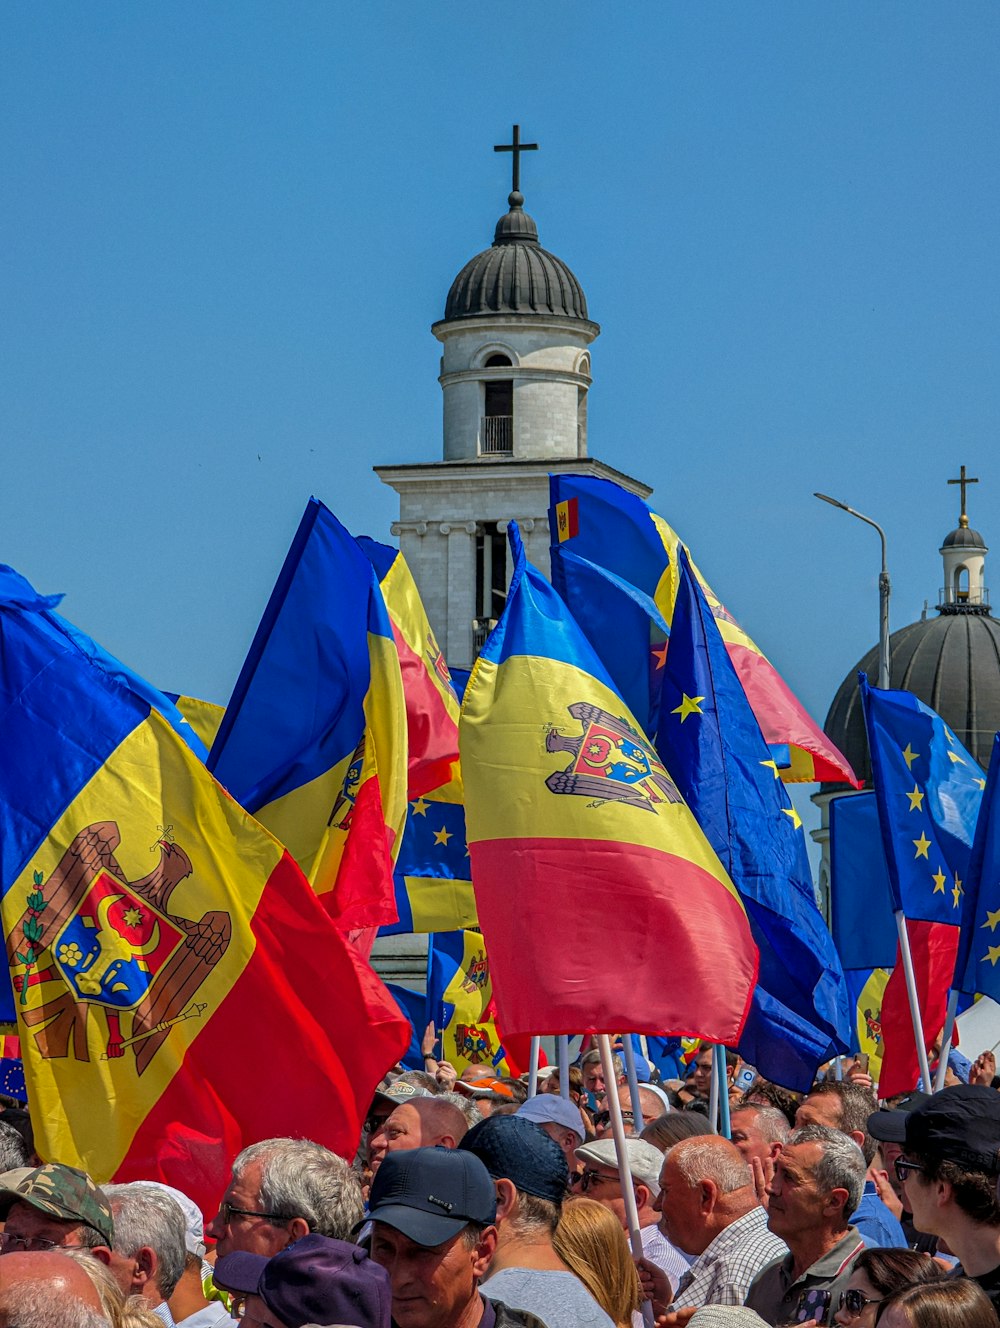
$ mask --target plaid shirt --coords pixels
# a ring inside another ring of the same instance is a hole
[[[671,1310],[702,1306],[708,1304],[743,1305],[750,1284],[762,1268],[788,1252],[785,1243],[768,1229],[766,1209],[758,1205],[718,1234],[681,1279]]]

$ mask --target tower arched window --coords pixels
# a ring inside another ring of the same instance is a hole
[[[512,453],[514,384],[511,378],[491,378],[484,381],[483,414],[480,433],[480,455],[508,455]],[[511,368],[511,360],[506,356],[498,353],[490,356],[486,361],[485,368]]]
[[[960,602],[968,601],[969,595],[969,571],[967,566],[963,564],[958,567],[955,572],[955,587],[956,599]]]
[[[508,355],[498,353],[494,353],[489,356],[485,362],[485,368],[512,367],[512,362]]]

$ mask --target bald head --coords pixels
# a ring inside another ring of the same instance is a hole
[[[463,1083],[474,1083],[483,1079],[493,1079],[496,1075],[496,1071],[492,1066],[483,1064],[470,1064],[465,1069],[460,1078]]]
[[[42,1283],[60,1297],[72,1297],[103,1316],[103,1308],[95,1285],[83,1266],[65,1255],[54,1251],[9,1253],[0,1258],[0,1315],[6,1322],[8,1293],[29,1283]]]
[[[388,1152],[410,1150],[423,1147],[441,1146],[455,1149],[467,1131],[468,1125],[462,1111],[451,1103],[434,1097],[413,1099],[398,1106],[373,1134],[369,1142],[370,1165],[374,1174]]]

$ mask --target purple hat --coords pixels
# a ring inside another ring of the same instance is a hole
[[[568,1167],[562,1150],[541,1127],[518,1114],[489,1117],[473,1127],[460,1142],[459,1149],[473,1153],[483,1162],[489,1175],[496,1179],[509,1179],[517,1190],[557,1203],[565,1197],[568,1183]]]
[[[287,1328],[300,1328],[307,1324],[342,1324],[365,1328],[390,1328],[391,1289],[388,1274],[358,1246],[311,1232],[270,1258],[242,1250],[218,1258],[214,1278],[216,1284],[229,1291],[258,1295]]]

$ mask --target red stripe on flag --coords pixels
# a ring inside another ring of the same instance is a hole
[[[407,1050],[411,1028],[372,969],[331,926],[287,853],[270,875],[251,923],[257,945],[246,967],[216,1012],[205,1012],[206,1025],[189,1050],[182,1065],[140,1125],[115,1180],[160,1179],[188,1193],[206,1214],[213,1215],[227,1183],[232,1159],[244,1145],[273,1136],[313,1138],[351,1161],[357,1147],[362,1123],[378,1080]]]
[[[470,846],[479,918],[488,949],[500,1023],[506,1034],[612,1032],[683,1034],[731,1044],[737,1041],[747,1015],[759,961],[742,904],[712,874],[685,858],[638,845],[567,838],[481,840]]]
[[[815,780],[823,782],[848,783],[857,788],[862,786],[848,762],[808,713],[777,671],[763,655],[745,646],[727,642],[726,647],[766,741],[773,745],[793,745],[811,754],[814,759]]]
[[[392,924],[398,920],[393,879],[393,865],[390,849],[390,832],[385,822],[378,776],[373,775],[362,784],[358,791],[334,889],[318,897],[337,926],[346,931]]]
[[[451,780],[458,757],[458,739],[457,724],[448,711],[440,691],[430,675],[428,662],[410,647],[398,626],[393,622],[393,634],[400,662],[406,711],[408,744],[408,797],[412,800],[441,787]]]
[[[925,1046],[929,1048],[939,1036],[944,1025],[948,992],[953,974],[960,928],[946,924],[909,920],[906,924],[909,937],[923,1029]],[[914,1090],[920,1074],[903,968],[897,947],[896,965],[884,991],[881,1013],[881,1025],[884,1047],[879,1083],[879,1096],[885,1098]]]

